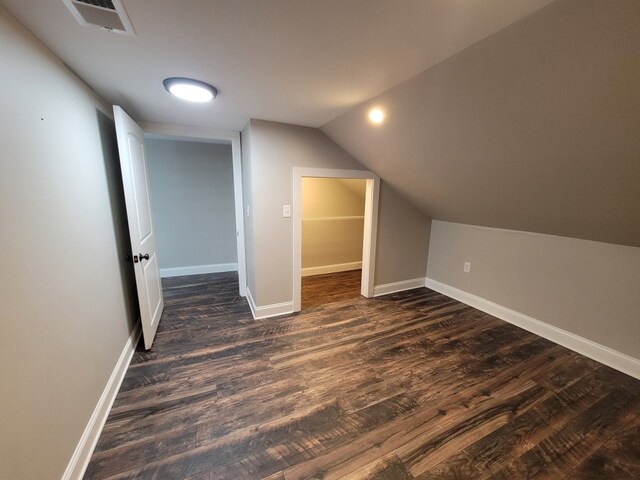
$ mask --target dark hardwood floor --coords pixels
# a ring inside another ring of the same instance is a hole
[[[302,277],[301,300],[301,304],[303,309],[322,305],[338,301],[361,298],[361,280],[362,270],[355,270],[337,273]]]
[[[303,310],[302,314],[254,321],[246,302],[237,295],[237,279],[232,273],[173,278],[165,281],[165,310],[152,351],[136,351],[85,476],[89,479],[111,478],[216,480],[221,479],[481,479],[560,478],[575,479],[640,479],[640,382],[545,340],[426,288],[370,299],[352,296]]]

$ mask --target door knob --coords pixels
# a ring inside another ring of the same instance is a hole
[[[149,260],[149,254],[141,254],[140,252],[139,256],[140,260]]]

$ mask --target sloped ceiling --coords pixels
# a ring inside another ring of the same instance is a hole
[[[353,193],[359,197],[364,199],[366,192],[366,181],[359,179],[337,179],[338,183],[339,182]]]
[[[411,79],[362,104],[323,126],[322,130],[348,152],[405,195],[433,219],[559,235],[636,246],[640,246],[640,2],[632,0],[601,1],[597,0],[561,1],[552,4]],[[370,108],[376,106],[385,111],[386,119],[382,125],[373,125],[365,119]]]
[[[138,35],[122,36],[78,25],[60,0],[0,0],[2,4],[107,100],[124,106],[137,120],[239,130],[250,117],[321,127],[323,131],[434,219],[546,233],[640,246],[640,0],[404,0],[325,0],[311,3],[294,0],[123,0]],[[175,75],[193,76],[213,83],[222,90],[219,99],[205,106],[181,103],[162,90],[161,79]],[[375,104],[386,110],[387,121],[376,128],[366,121],[366,112]]]

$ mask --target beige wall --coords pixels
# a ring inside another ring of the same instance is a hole
[[[638,290],[640,283],[640,248],[540,234],[433,221],[432,225],[427,277],[473,294],[636,358],[640,359],[640,296]],[[464,261],[472,262],[469,274],[462,273]]]
[[[366,181],[328,178],[302,178],[302,268],[325,266],[361,262],[362,256]]]
[[[249,129],[243,130],[243,147],[247,136],[250,138],[249,155],[242,158],[250,170],[252,190],[249,205],[251,213],[250,221],[254,248],[252,266],[248,266],[248,271],[254,271],[255,281],[250,290],[258,306],[291,302],[293,293],[292,262],[292,218],[282,218],[282,205],[292,203],[293,167],[306,167],[340,169],[363,169],[362,165],[317,129],[251,119]],[[428,220],[409,203],[397,194],[389,193],[381,202],[378,229],[378,249],[376,259],[376,285],[423,276],[426,266],[426,252]],[[406,238],[415,234],[423,237],[418,241]],[[385,196],[384,187],[380,198]]]
[[[361,179],[344,179],[306,177],[302,179],[302,218],[336,217],[345,216],[364,216],[365,202],[366,181]]]
[[[114,129],[109,106],[102,102],[35,39],[0,7],[0,55],[2,59],[0,99],[0,257],[0,428],[0,477],[13,480],[56,479],[61,478],[138,317],[131,264],[124,261],[129,249]]]
[[[161,139],[145,139],[146,146],[153,218],[156,232],[158,255],[161,269],[194,266],[236,263],[237,258],[232,156],[230,145]]]

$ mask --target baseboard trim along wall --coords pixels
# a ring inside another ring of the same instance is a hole
[[[475,295],[427,277],[425,283],[426,287],[441,293],[517,326],[608,366],[640,380],[640,360],[572,333],[495,303]]]
[[[86,427],[62,477],[62,480],[81,480],[86,470],[103,428],[132,358],[141,334],[140,322],[131,333],[92,414]]]
[[[352,262],[328,265],[319,266],[311,267],[305,267],[301,269],[301,273],[302,277],[325,274],[342,272],[346,271],[357,270],[362,268],[362,264],[361,260],[356,262]]]
[[[374,286],[374,297],[385,295],[392,293],[424,287],[425,285],[425,278],[423,277],[401,281],[385,284]]]
[[[165,278],[179,276],[213,273],[236,271],[238,270],[238,263],[227,263],[225,264],[219,264],[201,265],[181,267],[165,268],[160,268],[160,277]]]
[[[246,289],[247,295],[247,299],[254,319],[261,319],[289,314],[293,313],[293,302],[286,302],[262,306],[256,306],[254,299],[249,288]]]

